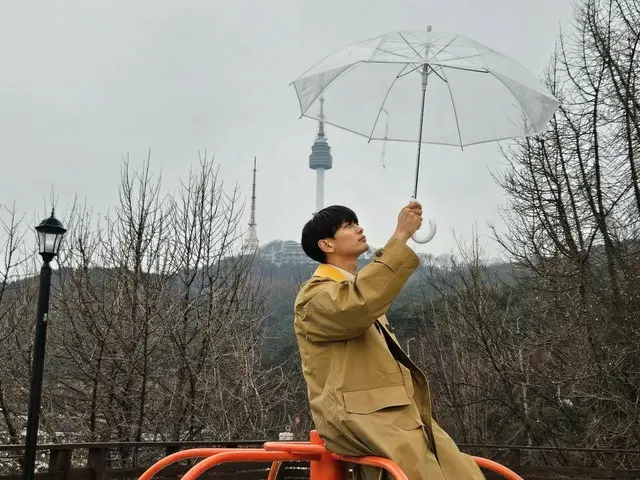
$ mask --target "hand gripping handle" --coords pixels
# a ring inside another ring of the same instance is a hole
[[[434,219],[428,219],[429,226],[429,230],[427,234],[423,236],[418,234],[418,231],[411,237],[416,243],[421,244],[425,244],[431,241],[434,237],[437,231],[437,227],[436,223]],[[411,197],[411,201],[415,201],[416,199],[415,195]]]

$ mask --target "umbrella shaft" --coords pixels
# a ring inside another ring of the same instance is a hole
[[[427,81],[427,68],[428,68],[425,64],[423,67],[423,73],[422,92],[420,116],[419,129],[416,166],[415,179],[414,189],[412,198],[416,199],[418,187],[419,173],[421,154],[422,134],[423,130],[424,112],[426,92]]]

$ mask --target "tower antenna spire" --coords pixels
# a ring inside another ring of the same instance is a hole
[[[252,192],[251,214],[249,226],[252,228],[256,228],[256,219],[255,215],[256,211],[256,174],[257,170],[256,168],[257,160],[254,155],[253,175]]]
[[[253,172],[252,194],[251,201],[251,209],[249,227],[247,238],[243,247],[244,254],[254,254],[258,250],[259,244],[256,226],[257,226],[256,219],[256,184],[257,160],[254,155]]]
[[[318,137],[322,137],[323,138],[325,137],[324,128],[324,119],[325,121],[324,112],[324,100],[325,102],[323,95],[321,95],[319,100],[320,102],[319,122],[318,129]]]

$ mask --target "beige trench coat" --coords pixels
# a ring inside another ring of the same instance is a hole
[[[400,465],[411,480],[477,480],[485,478],[471,458],[460,452],[454,442],[432,419],[429,389],[426,377],[405,354],[392,333],[385,315],[390,305],[419,263],[417,256],[408,246],[393,238],[384,248],[375,252],[373,261],[362,269],[354,282],[348,281],[340,271],[327,264],[320,265],[312,278],[302,286],[295,303],[295,331],[301,356],[304,376],[307,383],[311,412],[316,428],[330,451],[340,454],[359,456],[376,455],[391,459]],[[378,478],[378,472],[372,468],[357,472],[369,478]]]

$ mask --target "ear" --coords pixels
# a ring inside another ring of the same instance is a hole
[[[334,252],[334,248],[331,242],[326,239],[323,239],[318,241],[318,245],[321,250],[325,253],[330,253]]]

